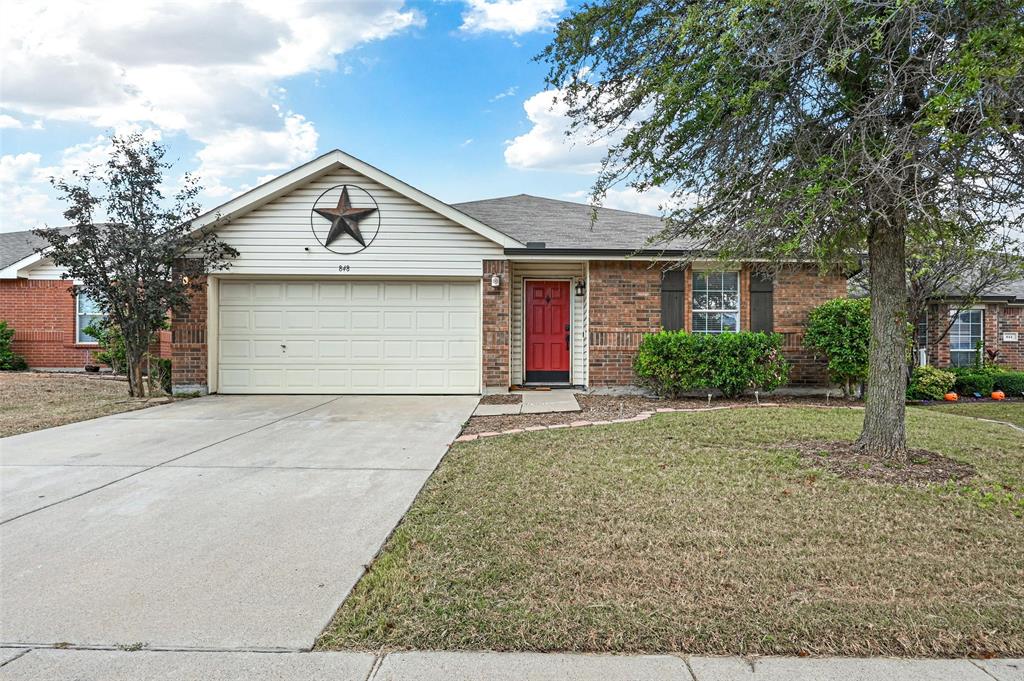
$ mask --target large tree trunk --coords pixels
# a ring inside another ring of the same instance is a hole
[[[905,275],[905,228],[901,225],[879,225],[873,232],[869,240],[870,296],[871,302],[871,332],[865,413],[862,432],[856,444],[865,452],[903,463],[907,461],[905,426],[905,399],[907,368],[907,301]]]

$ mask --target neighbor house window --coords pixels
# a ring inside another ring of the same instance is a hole
[[[983,311],[979,309],[966,310],[959,313],[950,330],[950,352],[951,364],[956,367],[974,366],[979,351],[978,346],[983,336]]]
[[[694,272],[692,276],[692,323],[691,328],[694,333],[717,333],[739,330],[739,272]]]
[[[95,322],[101,321],[105,316],[99,309],[95,302],[86,293],[80,293],[76,295],[77,317],[77,343],[95,343],[96,339],[85,332],[86,327]]]

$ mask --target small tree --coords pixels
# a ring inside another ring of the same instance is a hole
[[[138,397],[148,394],[144,376],[150,340],[165,323],[168,312],[181,313],[188,309],[190,293],[205,285],[202,276],[228,267],[228,259],[238,254],[211,234],[195,233],[189,224],[201,213],[196,198],[201,189],[195,177],[186,173],[179,189],[168,202],[163,192],[164,175],[172,166],[164,160],[165,147],[136,133],[113,137],[111,155],[105,164],[69,178],[50,179],[68,205],[63,216],[72,223],[70,230],[42,229],[35,232],[47,240],[46,256],[66,270],[65,278],[81,281],[71,291],[88,293],[123,339],[130,395]],[[106,222],[97,222],[93,217],[102,208]]]
[[[871,331],[870,302],[866,299],[854,299],[840,298],[829,301],[810,311],[804,341],[805,346],[825,356],[830,379],[843,387],[844,395],[850,400],[854,395],[854,386],[858,383],[865,381],[868,375],[868,362]]]

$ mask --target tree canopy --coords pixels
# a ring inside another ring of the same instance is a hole
[[[849,266],[868,253],[872,310],[871,366],[862,447],[881,454],[905,458],[904,416],[907,242],[926,243],[939,224],[947,243],[969,243],[1007,232],[1018,221],[1024,201],[1021,124],[1024,119],[1024,30],[1021,0],[778,0],[676,1],[605,0],[585,4],[559,24],[555,39],[540,57],[550,64],[548,81],[562,91],[576,130],[622,140],[611,147],[594,188],[596,201],[616,183],[627,182],[641,191],[658,186],[672,193],[662,240],[685,236],[726,257],[812,258],[825,266]]]

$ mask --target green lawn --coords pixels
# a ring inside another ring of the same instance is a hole
[[[935,411],[979,418],[983,418],[1003,421],[1024,427],[1024,402],[1019,401],[1011,402],[966,402],[946,403],[929,406],[924,408]]]
[[[1004,426],[911,409],[909,420],[912,445],[932,449],[977,466],[978,476],[968,485],[901,487],[840,478],[808,466],[779,442],[854,438],[863,414],[855,410],[761,409],[662,415],[640,423],[501,436],[455,446],[319,641],[319,648],[390,648],[946,656],[1024,653],[1024,435]]]

